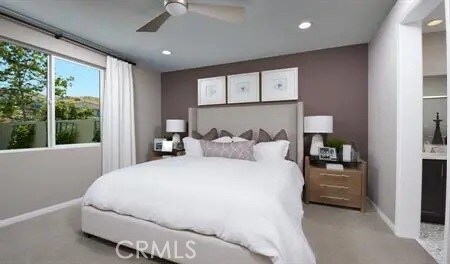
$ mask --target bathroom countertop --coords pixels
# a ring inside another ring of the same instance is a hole
[[[423,159],[432,160],[447,160],[447,154],[445,153],[437,153],[424,152],[422,153],[422,157]]]

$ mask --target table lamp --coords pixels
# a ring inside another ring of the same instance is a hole
[[[314,134],[311,141],[310,154],[312,156],[319,156],[319,149],[324,146],[323,138],[322,134],[326,134],[333,133],[333,116],[308,116],[304,118],[304,133]]]
[[[166,132],[173,133],[174,133],[172,137],[173,145],[176,148],[181,141],[180,135],[177,133],[182,133],[186,131],[186,124],[185,120],[173,119],[170,119],[166,120]]]

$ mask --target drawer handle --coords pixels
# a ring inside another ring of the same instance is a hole
[[[349,187],[345,186],[332,185],[324,184],[320,184],[321,187],[333,188],[340,189],[349,189]]]
[[[319,196],[322,198],[337,200],[340,200],[349,201],[350,199],[342,197],[326,196]]]
[[[324,173],[320,173],[321,176],[324,176],[337,177],[350,178],[350,176],[342,174],[341,175],[337,174]]]

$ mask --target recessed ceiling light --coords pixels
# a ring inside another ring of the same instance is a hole
[[[312,23],[308,21],[304,21],[306,22],[301,22],[303,23],[299,24],[298,28],[302,30],[304,30],[310,28],[312,25]]]
[[[173,53],[169,50],[163,50],[162,53],[164,55],[170,55]]]
[[[441,19],[434,19],[436,20],[432,20],[427,23],[427,26],[432,27],[437,26],[443,23],[443,20]]]

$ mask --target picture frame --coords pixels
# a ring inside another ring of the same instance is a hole
[[[217,77],[198,79],[198,105],[200,106],[205,105],[209,105],[226,104],[226,77],[224,76]]]
[[[162,147],[161,151],[164,152],[172,152],[173,150],[173,141],[163,141],[162,143]]]
[[[165,138],[155,138],[154,141],[154,151],[162,151],[163,145],[163,141],[167,141],[166,140]]]
[[[231,75],[227,76],[227,100],[228,104],[229,104],[260,102],[260,76],[259,72],[254,72],[250,73]]]
[[[283,101],[298,100],[298,67],[294,68],[280,69],[277,70],[263,71],[261,76],[262,82],[261,99],[263,102],[272,101]]]
[[[320,149],[319,147],[319,160],[326,161],[338,161],[337,152],[336,148],[325,147],[321,147]]]

